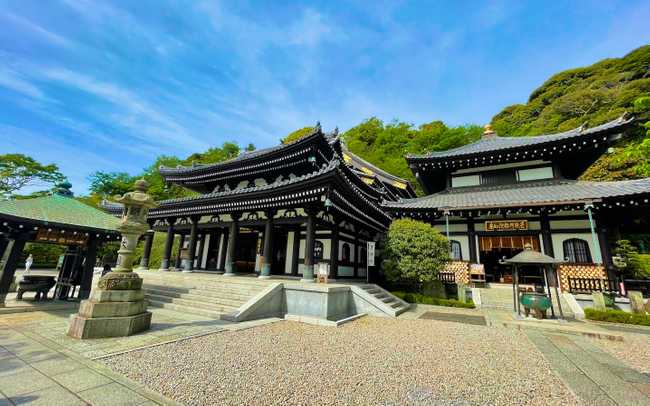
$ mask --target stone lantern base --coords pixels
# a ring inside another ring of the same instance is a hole
[[[144,297],[144,292],[141,288],[143,280],[133,273],[123,274],[111,272],[99,282],[98,288],[92,291],[89,299],[81,302],[78,313],[71,318],[68,335],[72,337],[81,339],[129,336],[149,329],[151,322],[151,313],[146,310],[146,303]]]

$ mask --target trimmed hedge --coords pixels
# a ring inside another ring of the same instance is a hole
[[[475,308],[473,301],[463,302],[453,299],[448,299],[436,298],[429,296],[416,293],[411,293],[396,291],[391,293],[403,300],[409,303],[416,303],[433,305],[450,307],[465,308]]]
[[[586,319],[607,322],[628,324],[650,326],[650,315],[634,313],[630,313],[620,310],[609,310],[602,311],[591,308],[584,309]]]

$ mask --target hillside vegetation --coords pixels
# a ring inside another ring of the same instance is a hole
[[[650,46],[644,46],[633,51],[621,58],[605,59],[590,66],[563,71],[553,76],[531,94],[526,104],[518,104],[506,107],[492,119],[492,125],[498,134],[504,136],[520,136],[535,135],[565,131],[584,125],[593,126],[614,120],[626,111],[642,117],[647,114],[647,106],[638,100],[650,96]],[[650,171],[648,167],[649,156],[638,150],[646,135],[644,129],[640,126],[632,136],[624,140],[616,147],[614,152],[603,156],[583,174],[582,179],[605,180],[615,180],[650,176]]]

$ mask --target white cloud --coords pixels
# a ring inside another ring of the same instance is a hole
[[[73,46],[73,42],[58,34],[48,30],[34,22],[17,15],[9,13],[3,15],[15,24],[19,26],[23,29],[32,33],[46,41],[53,44],[65,47],[69,47]]]
[[[35,85],[24,78],[18,73],[8,68],[4,68],[0,67],[0,86],[30,97],[34,99],[45,100],[47,99],[44,93]]]
[[[184,149],[206,149],[206,144],[189,134],[187,130],[170,116],[133,92],[115,84],[101,81],[89,76],[65,69],[46,69],[39,72],[45,79],[55,81],[88,93],[113,105],[114,110],[108,113],[104,111],[96,113],[102,116],[107,115],[113,119],[112,125],[125,128],[130,130],[130,135],[143,141],[155,144],[164,144],[170,146],[182,145]],[[107,117],[99,117],[101,121]]]

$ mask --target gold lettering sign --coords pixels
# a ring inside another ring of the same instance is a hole
[[[528,220],[497,220],[493,221],[485,221],[485,231],[509,231],[524,230],[528,230]]]
[[[47,242],[68,245],[85,245],[88,238],[85,234],[80,232],[74,232],[66,231],[58,229],[49,229],[41,228],[38,232],[35,241],[40,242]]]

